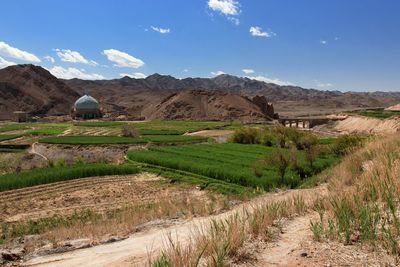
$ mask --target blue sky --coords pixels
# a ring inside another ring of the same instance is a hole
[[[2,0],[0,4],[2,15],[0,19],[0,68],[17,63],[31,63],[43,66],[60,78],[112,79],[127,75],[140,78],[155,73],[168,74],[178,78],[191,77],[211,77],[220,73],[224,73],[284,84],[291,84],[324,90],[361,91],[399,91],[400,85],[400,1],[396,0],[200,0],[128,0],[67,0]]]

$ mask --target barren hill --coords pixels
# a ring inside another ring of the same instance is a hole
[[[9,119],[14,111],[21,110],[29,113],[32,115],[44,115],[67,114],[76,98],[79,96],[77,92],[68,87],[65,83],[56,78],[43,68],[31,65],[15,65],[0,70],[0,119]]]
[[[184,119],[197,120],[225,120],[260,121],[271,120],[274,116],[273,105],[269,105],[265,97],[257,97],[253,100],[235,93],[220,91],[198,90],[185,90],[171,95],[155,107],[144,109],[142,114],[149,119],[159,119],[180,120]]]

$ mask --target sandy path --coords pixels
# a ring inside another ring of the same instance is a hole
[[[310,228],[310,221],[319,217],[315,212],[314,214],[308,214],[304,216],[298,217],[293,220],[289,221],[283,229],[283,233],[279,236],[278,241],[271,244],[260,256],[257,262],[256,266],[299,266],[298,260],[300,256],[302,247],[302,243],[312,238]]]
[[[34,154],[39,156],[45,160],[48,161],[48,158],[40,153],[36,151],[36,145],[39,143],[37,142],[36,142],[32,144],[30,149],[28,151],[29,153]]]
[[[32,266],[114,266],[131,266],[136,264],[139,266],[144,264],[147,257],[150,251],[154,255],[162,249],[166,235],[170,233],[182,243],[192,236],[193,230],[200,226],[207,227],[212,219],[224,219],[235,212],[239,212],[245,208],[250,208],[252,205],[290,199],[300,194],[307,202],[319,196],[326,194],[327,190],[325,185],[312,189],[292,190],[276,193],[269,193],[252,201],[238,206],[233,210],[214,216],[195,218],[167,228],[153,228],[143,232],[134,234],[127,239],[117,242],[69,252],[60,254],[42,256],[34,258],[26,262],[25,265]],[[299,227],[305,227],[305,221],[299,224]],[[286,252],[282,249],[281,254]]]

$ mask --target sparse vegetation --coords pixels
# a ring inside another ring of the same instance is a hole
[[[335,167],[330,183],[331,192],[330,197],[321,203],[318,209],[325,214],[325,218],[310,225],[316,239],[337,239],[345,244],[360,243],[365,243],[376,246],[381,245],[389,252],[397,257],[400,251],[398,240],[400,236],[399,198],[400,192],[399,168],[400,156],[399,150],[400,142],[397,136],[393,136],[371,142],[360,150],[352,154],[348,154],[340,164]]]
[[[179,217],[184,218],[192,216],[201,216],[213,214],[226,206],[226,198],[215,194],[212,199],[214,206],[204,205],[204,201],[208,196],[201,197],[182,193],[174,198],[156,197],[152,202],[131,203],[119,208],[114,207],[104,212],[87,208],[80,210],[76,210],[68,215],[55,215],[34,220],[30,220],[11,223],[4,222],[0,223],[0,240],[6,242],[27,235],[41,235],[38,241],[39,245],[46,240],[57,242],[69,239],[88,236],[95,238],[101,239],[111,231],[115,234],[124,235],[134,232],[145,223],[156,218],[162,218],[166,220]],[[180,190],[178,186],[175,191],[188,191],[183,186]]]
[[[289,217],[300,210],[299,215],[307,209],[307,205],[301,197],[297,196],[293,200],[272,202],[267,204],[255,206],[254,208],[234,213],[224,220],[214,220],[206,227],[199,230],[197,235],[193,236],[189,241],[182,244],[177,241],[171,236],[168,237],[166,246],[159,256],[154,258],[150,258],[148,262],[148,266],[199,266],[200,261],[209,266],[225,266],[230,262],[240,262],[243,255],[243,248],[248,244],[257,240],[259,242],[268,242],[271,238],[271,229],[275,227],[283,217]]]
[[[400,115],[400,111],[378,110],[368,110],[366,111],[361,111],[357,112],[357,114],[362,116],[375,118],[384,119],[390,118],[394,116],[398,116]]]

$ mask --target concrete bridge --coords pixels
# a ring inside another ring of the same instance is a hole
[[[318,125],[320,125],[328,123],[330,121],[334,121],[339,119],[335,119],[324,117],[319,117],[299,118],[287,118],[281,117],[283,118],[279,118],[279,123],[286,127],[290,127],[303,128],[307,129],[308,128],[312,128]]]

